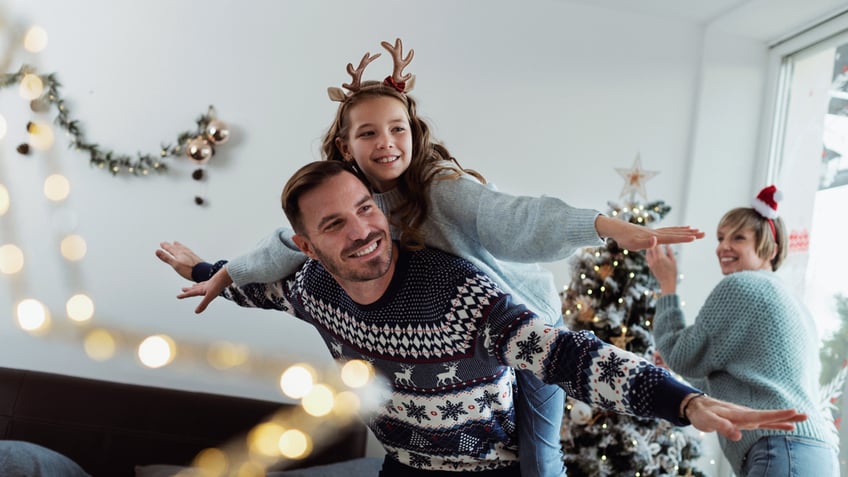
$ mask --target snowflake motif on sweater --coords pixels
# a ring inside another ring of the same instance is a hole
[[[368,306],[355,303],[317,261],[308,261],[296,274],[280,282],[229,287],[223,295],[242,306],[284,310],[315,326],[337,360],[367,359],[390,385],[380,406],[368,411],[367,423],[392,458],[409,466],[431,470],[478,471],[505,467],[517,463],[517,439],[512,391],[516,385],[514,369],[528,369],[548,383],[558,383],[576,399],[626,413],[667,419],[681,425],[676,412],[684,395],[696,391],[636,356],[603,343],[592,334],[552,328],[523,306],[517,304],[467,260],[433,249],[409,252],[398,249],[400,254],[392,280],[382,298]],[[220,261],[211,272],[223,265]]]

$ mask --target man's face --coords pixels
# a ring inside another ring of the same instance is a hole
[[[366,282],[384,277],[390,268],[392,256],[392,246],[387,219],[377,206],[368,190],[353,174],[344,172],[326,180],[323,184],[302,195],[299,200],[304,232],[295,236],[296,243],[309,257],[318,260],[336,279],[343,288],[347,283],[360,287]]]

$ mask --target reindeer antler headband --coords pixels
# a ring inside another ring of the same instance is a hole
[[[393,73],[384,79],[383,83],[393,87],[401,93],[407,93],[413,89],[415,76],[409,73],[404,74],[403,70],[411,61],[415,52],[411,48],[404,59],[402,52],[402,39],[397,38],[394,45],[385,41],[380,44],[393,56]],[[343,83],[342,87],[346,89],[348,93],[337,87],[328,87],[328,95],[332,101],[344,102],[352,94],[360,90],[362,74],[366,66],[379,57],[381,53],[373,55],[366,51],[357,68],[353,67],[352,63],[348,63],[347,71],[352,77],[351,83]]]

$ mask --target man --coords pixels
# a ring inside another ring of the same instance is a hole
[[[525,307],[515,303],[497,285],[466,260],[434,249],[402,250],[391,241],[387,219],[377,207],[365,183],[344,164],[336,161],[316,161],[303,167],[286,183],[282,199],[284,211],[295,233],[294,242],[310,258],[297,273],[281,282],[228,288],[223,295],[240,305],[285,310],[315,326],[336,360],[365,359],[391,383],[384,406],[365,419],[388,452],[380,476],[432,476],[471,472],[480,477],[519,475],[512,394],[516,369],[528,369],[547,382],[560,384],[572,397],[616,411],[666,419],[679,425],[692,424],[704,431],[716,431],[732,439],[740,439],[742,429],[765,428],[788,430],[807,417],[792,410],[758,411],[709,398],[635,355],[601,342],[591,333],[551,328]],[[163,243],[156,255],[187,279],[206,280],[225,263],[207,264],[179,243]],[[182,291],[178,298],[206,295],[208,284],[199,283]]]

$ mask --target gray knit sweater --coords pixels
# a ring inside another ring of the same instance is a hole
[[[556,323],[561,317],[561,304],[552,274],[535,263],[565,259],[581,246],[597,246],[602,244],[593,223],[599,214],[596,210],[575,208],[556,198],[515,196],[500,192],[490,185],[483,185],[470,175],[464,175],[457,179],[435,180],[430,188],[428,217],[422,228],[426,244],[469,260],[497,283],[499,287],[532,310],[549,323]],[[253,251],[235,258],[227,264],[227,271],[239,287],[251,283],[269,283],[294,273],[306,260],[291,240],[292,230],[281,228],[258,244]],[[379,207],[387,214],[404,200],[400,192],[393,190],[373,196]],[[393,239],[398,236],[393,229]]]
[[[719,436],[719,440],[724,453],[737,475],[741,475],[743,459],[752,445],[765,435],[794,435],[812,438],[837,446],[838,438],[831,418],[820,411],[818,341],[814,321],[808,310],[793,295],[778,276],[768,271],[744,271],[727,275],[711,293],[691,326],[686,326],[677,295],[665,295],[658,300],[654,328],[657,348],[669,367],[717,398],[759,409],[794,408],[809,415],[808,420],[798,424],[793,432],[762,430],[744,431],[742,440],[735,442]]]

